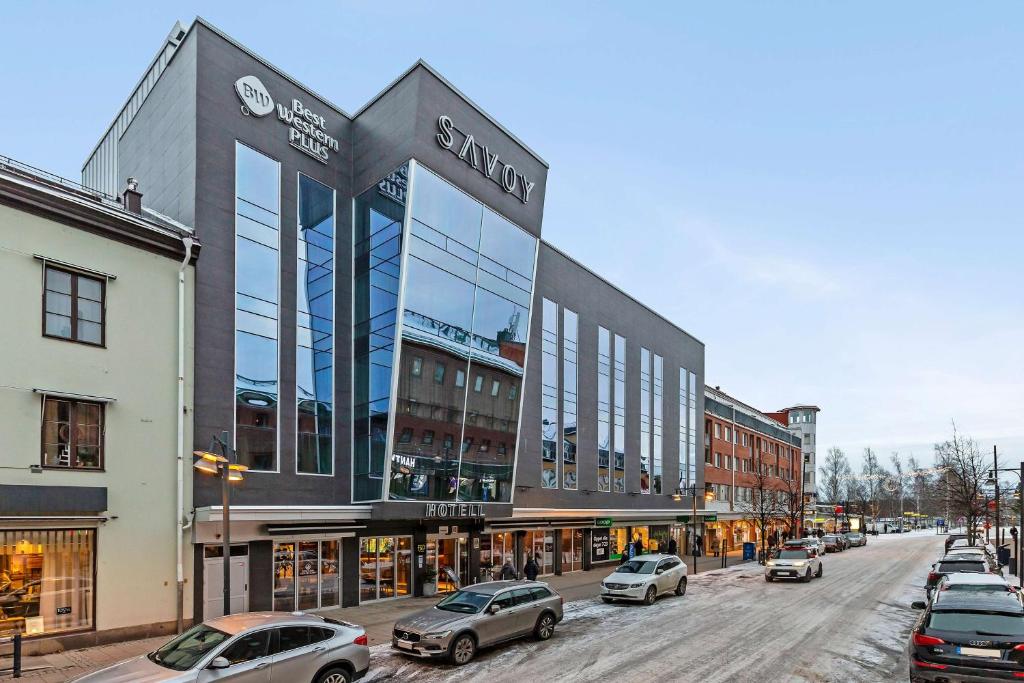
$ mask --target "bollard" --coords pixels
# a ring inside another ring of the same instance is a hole
[[[21,678],[21,667],[22,651],[21,653],[22,637],[20,631],[16,631],[13,637],[13,678]]]

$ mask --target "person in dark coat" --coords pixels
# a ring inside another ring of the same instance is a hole
[[[695,535],[694,542],[694,555],[698,557],[702,556],[703,552],[703,543],[702,538],[699,534]]]
[[[677,541],[673,538],[669,540],[668,547],[668,554],[672,555],[676,555],[677,551]]]
[[[528,581],[535,581],[539,573],[539,565],[535,557],[531,557],[527,562],[524,568],[524,573]]]
[[[644,548],[642,540],[638,538],[633,542],[634,552],[634,556],[644,555]]]
[[[501,580],[515,580],[517,577],[516,571],[511,562],[511,560],[506,560],[501,570]]]

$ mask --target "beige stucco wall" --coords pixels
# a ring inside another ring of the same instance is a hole
[[[0,205],[0,287],[3,315],[0,325],[0,466],[25,469],[0,469],[0,484],[107,486],[110,520],[97,529],[96,628],[102,630],[171,621],[176,617],[176,566],[175,549],[178,262],[114,240]],[[105,410],[105,472],[45,470],[42,474],[32,474],[27,466],[40,463],[41,415],[40,397],[33,388],[117,398]],[[42,263],[32,256],[38,254],[117,276],[106,288],[106,349],[41,336]],[[193,274],[190,266],[186,280],[186,452],[191,453]],[[185,536],[185,616],[191,615],[192,567],[189,539]],[[191,456],[185,460],[185,510],[191,510]],[[0,529],[13,527],[0,519]]]

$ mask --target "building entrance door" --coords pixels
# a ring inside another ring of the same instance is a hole
[[[224,588],[223,575],[222,550],[221,546],[208,546],[204,546],[204,601],[203,618],[207,619],[224,615],[223,602],[223,592]],[[230,569],[231,613],[235,614],[248,611],[248,545],[231,546]]]
[[[428,539],[428,563],[432,563],[437,573],[437,592],[442,593],[450,593],[470,583],[468,575],[469,568],[468,547],[468,538],[466,534],[461,534],[456,536],[439,536]]]

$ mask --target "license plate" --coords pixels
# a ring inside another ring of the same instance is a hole
[[[981,648],[963,647],[958,647],[958,654],[968,656],[990,658],[1001,658],[1001,650]]]
[[[400,648],[409,650],[413,650],[413,645],[411,642],[402,640],[397,640],[396,644]]]
[[[781,571],[777,573],[781,576],[794,576],[796,572],[790,571]]]

